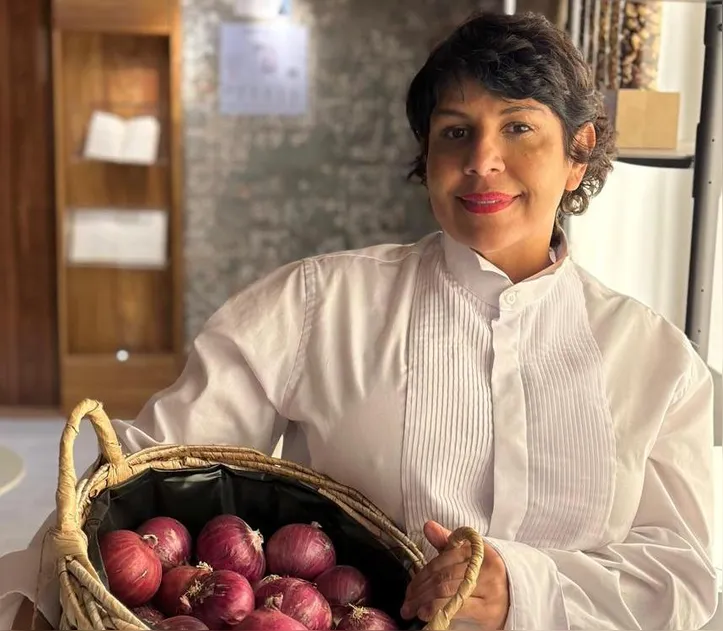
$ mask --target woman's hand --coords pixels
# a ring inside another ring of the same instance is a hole
[[[405,602],[400,613],[406,619],[417,617],[424,621],[429,621],[449,600],[457,591],[464,576],[471,553],[471,548],[468,543],[450,550],[445,550],[451,532],[436,522],[430,521],[425,524],[424,533],[429,543],[440,552],[439,556],[432,560],[414,577],[407,590]],[[485,542],[484,547],[484,559],[475,590],[455,617],[459,619],[470,619],[487,631],[497,631],[504,628],[509,608],[509,598],[506,568],[501,558],[493,548]]]

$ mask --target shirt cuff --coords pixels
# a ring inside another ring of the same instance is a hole
[[[504,631],[545,629],[566,630],[570,628],[557,569],[555,563],[541,551],[522,543],[491,538],[484,538],[486,542],[499,554],[505,564],[508,578],[510,604]]]

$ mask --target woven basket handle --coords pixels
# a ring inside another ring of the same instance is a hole
[[[458,613],[466,601],[471,595],[476,587],[484,558],[484,543],[481,537],[474,529],[467,527],[461,527],[452,532],[446,549],[452,549],[466,543],[471,544],[471,553],[464,577],[456,593],[445,605],[442,609],[437,612],[424,628],[430,631],[440,631],[448,629],[454,616]]]
[[[74,460],[74,446],[81,421],[86,417],[91,420],[96,434],[101,452],[114,471],[126,467],[122,451],[116,434],[100,402],[93,400],[85,399],[74,408],[67,421],[60,442],[58,487],[56,494],[58,529],[60,533],[69,534],[78,532],[76,496],[77,479]]]

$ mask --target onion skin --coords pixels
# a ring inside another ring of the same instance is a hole
[[[330,605],[313,584],[301,579],[290,577],[283,577],[272,580],[257,588],[255,596],[257,608],[267,607],[278,610],[301,623],[309,629],[322,630],[331,628],[332,622],[332,614]]]
[[[346,605],[350,604],[361,605],[367,602],[370,597],[370,585],[368,579],[356,568],[346,565],[336,565],[315,578],[316,587],[331,605]]]
[[[99,546],[111,593],[127,607],[131,608],[146,604],[154,596],[160,585],[162,576],[161,561],[152,549],[152,544],[133,531],[121,529],[107,533],[100,538]]]
[[[160,516],[152,518],[143,523],[136,531],[140,536],[155,536],[157,540],[154,550],[161,560],[162,567],[164,572],[184,563],[190,559],[192,547],[192,539],[190,533],[182,523],[173,518]]]
[[[291,576],[311,581],[336,564],[336,553],[331,539],[323,532],[318,524],[289,524],[276,531],[270,538],[266,546],[266,558],[271,573],[286,576]]]
[[[254,595],[252,587],[247,579],[238,573],[228,570],[216,570],[202,580],[198,590],[189,596],[192,609],[192,614],[203,622],[212,630],[222,629],[239,624],[254,608]]]
[[[131,610],[133,614],[146,624],[148,626],[152,628],[156,625],[164,620],[165,618],[164,614],[150,604],[144,604]]]
[[[165,619],[159,624],[155,626],[155,629],[166,631],[209,631],[209,628],[201,621],[194,617],[186,615],[180,615]]]
[[[351,606],[351,611],[344,616],[339,622],[336,628],[345,631],[392,631],[398,629],[396,622],[389,616],[381,610],[369,607],[361,607]]]
[[[260,532],[253,530],[244,520],[234,515],[220,515],[210,520],[200,532],[196,542],[196,554],[199,560],[208,564],[216,570],[231,570],[245,577],[249,582],[253,583],[261,579],[266,572],[266,561],[263,549],[263,538]]]
[[[262,608],[252,612],[239,624],[233,627],[233,631],[305,631],[308,629],[303,624],[279,611],[269,608]]]
[[[195,567],[186,565],[177,566],[164,574],[159,588],[153,601],[166,616],[190,615],[191,611],[191,605],[189,599],[190,593],[197,589],[203,579],[211,574],[212,570],[206,563]]]
[[[332,617],[332,628],[335,629],[337,628],[340,621],[345,615],[351,611],[351,608],[347,605],[331,605]]]

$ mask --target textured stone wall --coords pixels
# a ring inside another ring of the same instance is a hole
[[[232,0],[184,0],[184,73],[186,213],[185,240],[186,264],[186,319],[188,340],[195,336],[205,320],[232,294],[278,266],[307,255],[386,242],[411,241],[435,228],[422,187],[405,179],[415,148],[405,117],[405,94],[410,79],[425,59],[431,44],[476,8],[501,6],[501,0],[372,0],[294,0],[292,20],[310,27],[309,74],[309,110],[306,116],[294,118],[224,116],[219,113],[217,98],[219,24],[234,19]]]

